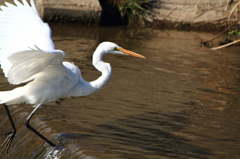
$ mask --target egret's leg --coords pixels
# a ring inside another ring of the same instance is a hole
[[[51,146],[54,147],[57,146],[42,135],[37,131],[29,124],[30,120],[37,110],[41,105],[42,104],[38,104],[28,117],[26,121],[25,122],[26,127],[36,134],[38,136],[41,138]]]
[[[3,147],[4,145],[7,149],[6,150],[6,155],[8,152],[9,148],[16,133],[16,129],[10,113],[8,108],[6,104],[3,104],[5,108],[7,114],[10,122],[13,129],[14,130],[10,132],[4,135],[4,136],[8,136],[2,144]]]

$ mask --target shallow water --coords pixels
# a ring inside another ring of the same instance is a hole
[[[238,158],[240,154],[240,101],[239,97],[240,91],[240,57],[237,46],[215,51],[210,51],[204,47],[200,47],[200,39],[209,39],[214,35],[205,33],[145,29],[137,30],[115,27],[116,28],[83,27],[67,25],[53,25],[52,27],[54,41],[57,48],[63,50],[67,53],[65,60],[72,62],[80,68],[85,79],[89,81],[94,80],[100,75],[91,64],[92,54],[99,43],[103,41],[112,41],[125,48],[146,56],[146,60],[127,56],[107,55],[103,59],[110,63],[114,72],[111,80],[103,89],[87,97],[75,97],[63,98],[53,103],[44,104],[33,118],[32,125],[48,138],[64,148],[59,158],[66,159],[80,158],[93,159],[135,159],[182,158]],[[50,158],[47,154],[52,150],[40,139],[24,127],[24,121],[33,108],[26,105],[10,107],[18,132],[12,144],[8,155],[4,154],[5,148],[0,148],[0,157],[5,159],[12,158]],[[2,135],[11,130],[4,108],[0,107],[0,131]],[[0,90],[8,90],[13,88],[1,73],[0,78]]]

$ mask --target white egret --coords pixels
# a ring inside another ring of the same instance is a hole
[[[85,81],[82,77],[79,68],[73,64],[68,62],[62,62],[65,54],[62,50],[56,50],[51,37],[51,30],[47,24],[43,22],[38,13],[33,0],[30,0],[30,5],[24,0],[21,2],[14,0],[15,5],[5,2],[6,6],[1,6],[0,17],[0,57],[1,67],[10,84],[17,85],[23,83],[27,83],[26,85],[14,89],[10,91],[4,91],[0,92],[0,104],[3,104],[5,108],[13,130],[6,134],[6,139],[2,145],[6,146],[6,153],[7,153],[16,132],[16,129],[7,105],[10,105],[24,103],[34,105],[34,109],[30,114],[25,122],[26,127],[28,128],[50,145],[54,147],[56,145],[50,141],[33,128],[29,123],[30,120],[39,107],[43,104],[48,102],[52,102],[62,97],[75,96],[84,96],[89,95],[102,88],[109,80],[112,74],[112,70],[110,64],[106,63],[102,60],[102,56],[107,53],[114,54],[129,55],[144,58],[145,57],[136,53],[126,50],[111,42],[104,42],[99,45],[94,53],[92,62],[96,69],[102,73],[100,77],[94,81],[90,82]]]

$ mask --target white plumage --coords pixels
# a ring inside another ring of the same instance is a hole
[[[32,49],[36,49],[35,45],[42,50],[52,52],[55,48],[51,38],[51,31],[47,23],[43,23],[37,11],[33,0],[31,0],[31,6],[24,0],[22,4],[16,0],[13,0],[17,6],[11,4],[6,2],[6,7],[1,5],[0,22],[0,54],[1,66],[4,72],[6,77],[8,76],[8,71],[11,65],[8,61],[7,57],[14,53],[18,52]]]

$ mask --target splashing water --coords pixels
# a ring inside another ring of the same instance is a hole
[[[63,146],[52,147],[46,144],[45,145],[46,149],[47,147],[47,151],[44,157],[44,159],[59,159],[61,158],[61,154],[65,151],[66,148],[62,147]]]

